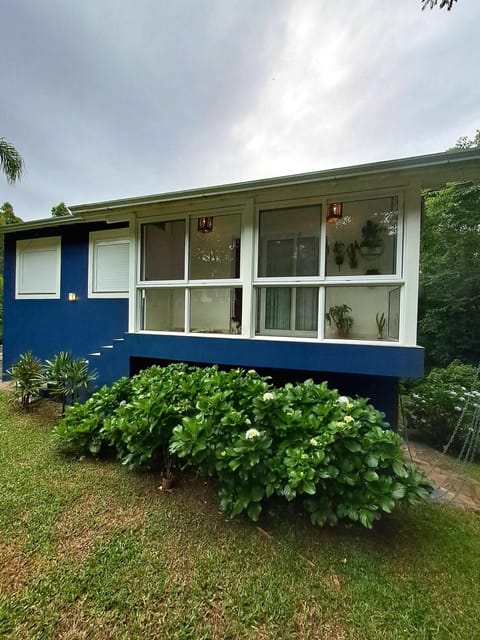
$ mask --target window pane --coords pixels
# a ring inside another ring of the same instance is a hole
[[[54,249],[50,250],[47,249],[38,251],[26,251],[22,254],[20,266],[21,272],[21,283],[19,288],[19,292],[25,294],[54,294],[57,289],[57,251]]]
[[[398,197],[389,197],[341,203],[342,208],[341,217],[328,222],[327,214],[327,229],[326,276],[357,276],[394,274],[396,270],[396,262],[398,223]]]
[[[200,333],[241,334],[241,328],[242,288],[222,288],[211,287],[207,288],[190,289],[190,331]]]
[[[142,254],[141,279],[146,281],[157,280],[184,280],[185,232],[185,220],[162,222],[149,223],[142,225]]]
[[[311,287],[299,287],[295,288],[285,287],[266,287],[257,289],[257,324],[256,333],[267,335],[296,335],[316,337],[318,324],[318,289]]]
[[[93,271],[93,292],[128,292],[129,286],[129,242],[127,240],[115,242],[97,242],[95,245]]]
[[[180,288],[176,289],[147,289],[143,290],[143,329],[149,331],[168,331],[183,332],[185,328],[184,322],[185,312],[185,290]]]
[[[321,214],[321,205],[312,206],[260,211],[259,233],[258,277],[268,277],[314,276],[319,274],[319,245]]]
[[[361,286],[357,287],[328,287],[326,291],[326,305],[325,338],[346,338],[356,340],[387,340],[398,341],[399,337],[400,288],[385,286]]]
[[[190,222],[190,257],[189,278],[195,280],[240,278],[240,226],[241,222],[239,214],[208,217],[209,218],[192,218]]]

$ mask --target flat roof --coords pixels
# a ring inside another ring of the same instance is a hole
[[[52,217],[2,227],[2,232],[12,232],[48,226],[59,226],[101,219],[103,214],[145,205],[157,204],[205,197],[222,196],[230,194],[311,183],[346,179],[361,176],[415,172],[419,177],[428,174],[428,182],[422,182],[421,188],[431,188],[445,182],[461,179],[461,173],[474,171],[474,179],[470,174],[465,176],[465,180],[480,179],[480,147],[468,150],[444,152],[337,168],[319,171],[227,184],[170,192],[159,194],[126,198],[69,206],[72,216]],[[434,176],[438,173],[438,178],[432,180],[432,171]]]

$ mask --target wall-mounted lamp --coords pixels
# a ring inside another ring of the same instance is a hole
[[[68,301],[73,302],[77,301],[78,299],[78,297],[76,293],[74,292],[69,292],[68,295]]]
[[[342,202],[328,204],[327,215],[326,222],[331,223],[341,219],[342,217]]]
[[[199,217],[197,221],[197,230],[202,233],[208,233],[212,231],[213,231],[213,217],[209,216],[210,217]]]

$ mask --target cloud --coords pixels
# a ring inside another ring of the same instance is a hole
[[[79,4],[57,0],[4,2],[0,16],[3,27],[0,66],[4,87],[8,87],[0,134],[13,142],[25,158],[27,172],[20,183],[11,187],[0,181],[0,199],[10,200],[18,214],[26,219],[47,216],[58,200],[74,203],[129,196],[299,172],[441,150],[451,146],[460,135],[474,134],[480,90],[476,81],[479,46],[476,31],[480,7],[474,0],[465,0],[452,12],[422,12],[415,3],[338,0],[334,3],[309,0],[293,3],[286,0],[178,0],[173,2],[142,0],[120,6],[116,0],[85,0]]]

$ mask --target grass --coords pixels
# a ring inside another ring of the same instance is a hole
[[[174,492],[160,492],[158,476],[130,474],[114,461],[68,460],[58,456],[50,444],[51,412],[25,414],[13,411],[5,394],[0,395],[0,638],[122,640],[129,638],[254,639],[436,639],[480,637],[480,515],[434,504],[394,513],[371,532],[354,527],[318,530],[298,513],[271,511],[256,525],[242,519],[229,521],[218,511],[215,487],[192,475],[184,475]]]

